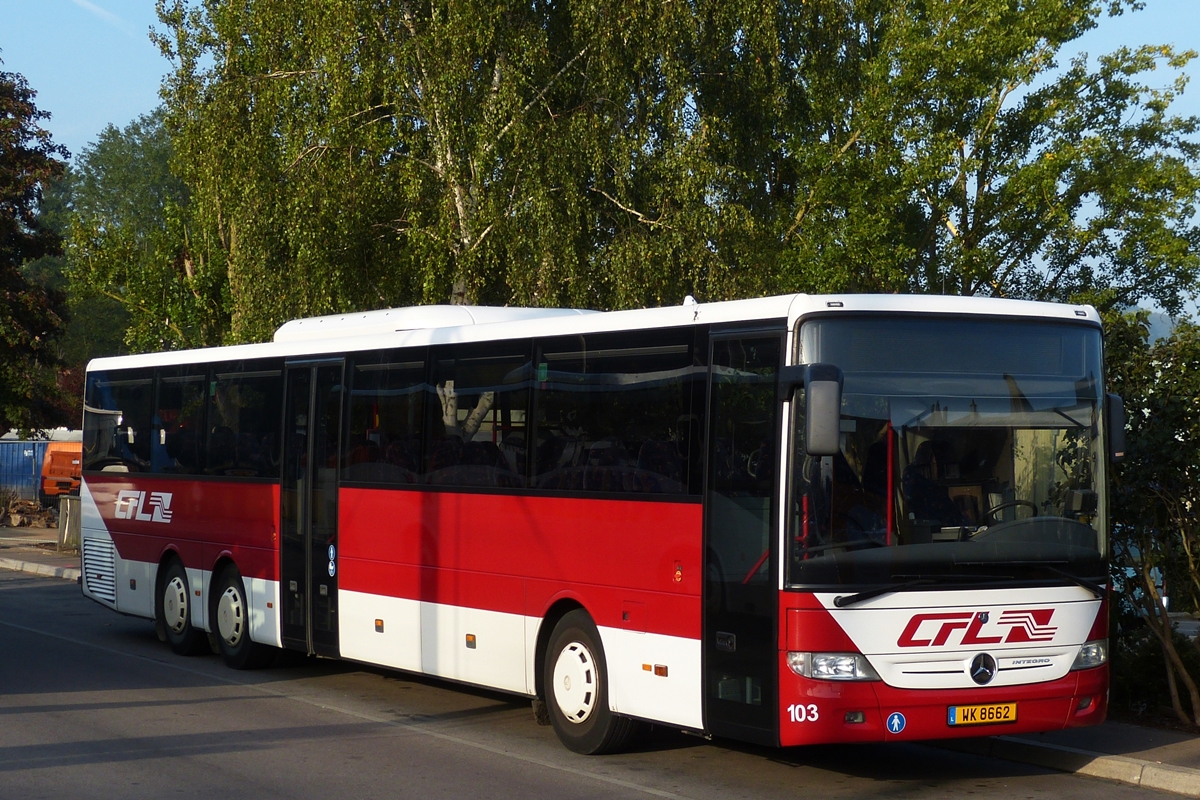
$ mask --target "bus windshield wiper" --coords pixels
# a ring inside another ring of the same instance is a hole
[[[1087,590],[1091,591],[1097,599],[1103,599],[1106,593],[1106,587],[1088,579],[1076,576],[1070,573],[1047,564],[1034,564],[1039,568],[1064,578]]]
[[[878,587],[849,595],[839,596],[834,599],[834,606],[841,608],[879,596],[899,591],[920,585],[933,584],[933,580],[929,578],[920,578],[902,583]]]
[[[861,602],[872,598],[918,586],[943,583],[986,582],[1012,580],[1013,576],[1005,575],[965,575],[923,576],[906,582],[878,587],[849,595],[839,596],[834,599],[834,605],[840,608]]]

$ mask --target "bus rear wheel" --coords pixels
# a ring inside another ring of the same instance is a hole
[[[580,754],[594,755],[618,752],[626,748],[640,728],[638,721],[613,714],[609,707],[606,664],[599,634],[589,615],[581,610],[574,610],[565,615],[556,626],[551,636],[544,665],[543,684],[552,725],[559,739],[569,749]]]
[[[243,580],[236,568],[229,566],[222,571],[214,585],[214,606],[212,615],[218,647],[226,664],[233,669],[258,669],[269,665],[275,656],[275,648],[252,641],[249,630],[249,606]]]
[[[206,635],[191,624],[191,596],[190,583],[183,565],[177,560],[171,560],[159,579],[156,608],[156,622],[173,652],[179,655],[195,655],[205,652],[208,648]]]

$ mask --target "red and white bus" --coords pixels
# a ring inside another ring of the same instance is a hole
[[[98,359],[87,374],[82,539],[83,593],[118,612],[151,618],[176,653],[206,652],[212,642],[235,669],[263,665],[281,648],[430,675],[530,697],[570,749],[591,754],[618,750],[644,721],[770,745],[925,739],[1057,729],[1103,722],[1108,694],[1106,465],[1124,449],[1121,399],[1104,393],[1100,320],[1091,307],[986,299],[873,295],[793,296],[620,312],[425,306],[292,321],[270,343]]]

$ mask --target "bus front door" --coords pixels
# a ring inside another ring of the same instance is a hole
[[[337,611],[338,532],[337,528],[339,447],[343,397],[343,362],[287,363],[285,403],[283,463],[281,486],[281,515],[280,564],[282,615],[281,628],[284,647],[308,653],[335,657],[339,655]]]
[[[777,676],[777,582],[778,560],[773,533],[777,517],[779,438],[777,380],[781,357],[781,335],[763,332],[720,335],[714,332],[710,352],[708,467],[705,503],[704,668],[706,728],[713,733],[769,745],[778,745]]]

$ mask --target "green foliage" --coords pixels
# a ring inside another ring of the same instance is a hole
[[[141,117],[122,130],[109,126],[80,154],[70,182],[71,219],[68,235],[68,273],[73,305],[82,324],[75,332],[92,344],[86,355],[113,354],[121,345],[111,340],[121,332],[126,344],[135,350],[158,350],[218,343],[227,324],[223,299],[223,275],[212,276],[192,255],[187,217],[188,193],[184,183],[170,171],[171,140],[162,123],[162,111]],[[98,341],[90,337],[97,327],[110,333]]]
[[[15,426],[27,429],[53,422],[56,392],[53,369],[57,364],[53,343],[64,314],[62,294],[40,272],[25,270],[27,264],[59,253],[60,237],[38,216],[43,187],[63,172],[66,150],[52,142],[50,133],[39,126],[48,115],[34,105],[35,93],[20,74],[0,72],[0,431]]]
[[[1180,719],[1200,727],[1200,670],[1195,669],[1200,646],[1171,635],[1171,623],[1162,605],[1162,595],[1169,595],[1171,611],[1200,611],[1200,401],[1200,327],[1186,322],[1178,325],[1168,339],[1149,343],[1147,313],[1123,315],[1110,312],[1106,317],[1106,342],[1110,388],[1124,396],[1128,417],[1126,459],[1115,471],[1112,486],[1114,577],[1120,587],[1125,622],[1118,638],[1118,651],[1144,652],[1148,636],[1157,642],[1165,662],[1172,705]]]
[[[1161,642],[1143,625],[1129,627],[1111,640],[1110,708],[1124,718],[1132,717],[1147,720],[1161,719],[1171,714],[1174,701],[1166,676]],[[1173,638],[1173,643],[1190,674],[1200,675],[1200,653],[1183,636],[1176,634]]]
[[[1059,299],[1101,286],[1126,303],[1152,298],[1171,311],[1192,291],[1197,273],[1197,121],[1169,115],[1183,78],[1150,84],[1159,69],[1175,72],[1194,55],[1151,46],[1057,69],[1054,52],[1089,28],[1100,12],[1119,13],[1133,3],[1092,0],[917,0],[698,0],[694,3],[380,3],[369,0],[253,0],[240,4],[160,0],[158,43],[177,66],[164,87],[176,170],[191,191],[187,249],[204,281],[212,338],[261,339],[287,317],[393,305],[453,301],[616,308],[789,291],[915,291]]]

